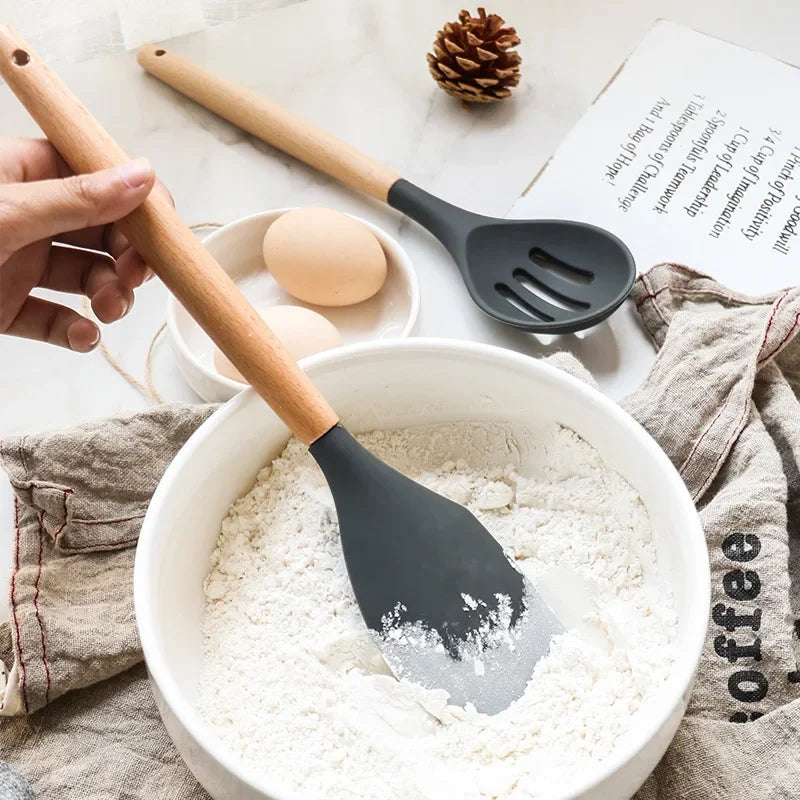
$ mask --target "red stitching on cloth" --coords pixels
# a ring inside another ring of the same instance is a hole
[[[729,446],[735,437],[740,431],[740,427],[743,420],[750,407],[750,397],[746,396],[745,403],[743,411],[737,423],[720,452],[715,462],[710,469],[707,477],[702,486],[693,494],[692,499],[696,500],[709,484],[718,464],[726,454]]]
[[[675,291],[678,295],[683,296],[694,294],[704,294],[714,296],[743,305],[752,306],[775,302],[776,297],[772,295],[767,295],[751,297],[732,291],[722,291],[715,289],[713,285],[704,285],[700,288],[691,288],[687,285],[678,286],[666,285],[657,290],[647,298],[640,298],[643,301],[668,289]],[[638,276],[636,282],[648,286],[647,276],[660,267],[667,267],[679,270],[687,273],[705,284],[714,284],[714,278],[685,265],[671,262],[662,262],[653,266],[649,271]],[[784,293],[789,294],[791,288]]]
[[[43,548],[44,539],[43,512],[38,515],[39,527],[39,545],[37,574],[34,586],[35,589],[33,602],[35,611],[35,615],[39,626],[42,651],[42,658],[46,673],[46,682],[45,703],[49,703],[49,693],[51,685],[51,672],[47,659],[45,635],[38,602],[39,594],[39,585],[42,572]]]
[[[637,302],[636,306],[637,310],[646,300],[655,298],[665,291],[671,290],[681,297],[701,296],[714,298],[725,301],[734,301],[740,305],[746,305],[750,306],[763,305],[764,301],[757,298],[751,300],[736,297],[727,292],[716,290],[712,287],[696,288],[677,288],[673,286],[665,286],[644,296]]]
[[[712,466],[705,481],[693,496],[695,501],[708,485],[719,463],[726,454],[728,448],[735,437],[740,431],[740,426],[750,406],[750,399],[748,395],[745,400],[745,405],[742,413],[736,425],[729,436],[719,454],[715,462]],[[774,306],[767,325],[760,349],[763,349],[774,321],[777,312],[782,302],[789,293],[788,289],[778,300]],[[778,348],[785,342],[787,337],[784,338]],[[797,318],[792,329],[797,325]],[[757,364],[762,362],[758,360]]]
[[[655,298],[657,292],[654,291],[646,273],[641,276],[642,283],[647,291],[650,298]],[[661,320],[664,325],[668,325],[667,321],[664,316],[657,302],[653,301],[653,308],[655,312]],[[652,339],[656,341],[655,334],[643,317],[642,322]]]
[[[689,462],[702,441],[717,421],[730,400],[731,395],[729,394],[720,410],[701,436],[697,441],[678,472],[682,475],[688,467]],[[777,312],[782,302],[789,293],[787,289],[774,305],[761,343],[760,350],[764,347]],[[725,454],[727,448],[733,438],[737,433],[737,429],[749,407],[749,397],[745,404],[745,409],[740,418],[736,427],[727,441],[711,470],[712,474],[721,459]],[[708,478],[693,496],[695,500],[705,488],[708,483]],[[785,338],[778,348],[785,342]],[[794,327],[797,325],[797,319]],[[757,364],[761,363],[760,359]]]
[[[56,490],[62,492],[72,493],[75,491],[71,488],[62,486],[63,485],[50,484],[37,481],[31,481],[32,488],[39,489],[49,489]]]
[[[90,525],[111,524],[125,522],[143,518],[146,514],[144,513],[139,514],[124,518],[105,519],[95,520],[73,519],[71,520],[72,524]]]
[[[144,518],[145,513],[139,514],[124,518],[93,520],[73,519],[68,521],[67,494],[74,494],[74,489],[69,488],[61,489],[63,493],[64,513],[64,520],[53,536],[55,546],[59,546],[63,552],[79,552],[87,550],[109,550],[138,541],[138,536],[103,545],[90,544],[82,546],[60,546],[59,540],[68,524],[91,525],[112,524],[136,520]]]
[[[20,665],[22,684],[22,693],[23,707],[26,714],[28,713],[28,705],[26,693],[26,674],[21,646],[20,631],[16,610],[15,592],[16,584],[16,579],[19,569],[19,541],[20,537],[19,520],[19,504],[15,495],[14,500],[15,553],[14,570],[11,578],[10,599],[11,611],[16,634],[16,647],[17,655]]]
[[[23,436],[18,443],[18,454],[21,465],[22,465],[25,477],[27,480],[28,473],[27,464],[26,464],[22,447],[22,444],[24,440]]]
[[[54,545],[57,545],[59,537],[62,533],[67,525],[68,519],[67,498],[68,494],[72,494],[75,492],[70,488],[62,489],[63,493],[63,502],[64,510],[63,508],[64,517],[63,522],[54,535]]]
[[[672,262],[661,262],[652,266],[649,272],[653,271],[659,267],[666,267],[673,268],[686,273],[695,278],[713,283],[715,281],[714,277],[708,274],[700,272],[696,269],[683,264]],[[739,303],[751,305],[759,305],[775,301],[775,295],[764,295],[753,297],[747,296],[734,291],[726,291],[724,296]],[[678,289],[679,293],[686,290]],[[790,287],[787,292],[793,291]],[[649,273],[643,273],[643,276]]]
[[[731,398],[730,393],[717,414],[702,434],[695,443],[679,470],[679,472],[682,476],[688,467],[689,463],[693,456],[705,437],[711,430],[723,412]]]
[[[66,546],[61,548],[63,552],[78,552],[86,550],[104,551],[113,550],[122,546],[136,542],[138,541],[139,535],[104,545],[91,544],[79,546]]]
[[[776,314],[781,304],[790,291],[786,290],[782,296],[778,300],[773,307],[763,339],[760,346],[760,352],[764,347],[765,345]]]
[[[797,313],[793,324],[779,344],[769,353],[763,356],[757,363],[760,364],[766,361],[777,353],[787,342],[791,337],[800,322],[800,313]]]
[[[635,305],[636,309],[639,309],[646,301],[655,298],[659,292],[649,293],[643,296]]]
[[[122,518],[115,518],[94,520],[84,519],[68,519],[67,496],[75,493],[72,487],[65,487],[49,484],[41,484],[37,483],[35,488],[46,489],[54,489],[63,492],[63,504],[64,508],[63,513],[64,518],[61,524],[53,535],[54,540],[54,544],[58,545],[59,538],[63,533],[68,523],[74,524],[85,525],[115,524],[144,518],[146,512]],[[88,549],[95,546],[90,545],[86,547],[61,548],[65,550],[77,550]],[[126,544],[136,540],[135,539],[126,539],[112,545]]]

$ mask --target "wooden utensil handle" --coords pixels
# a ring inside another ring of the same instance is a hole
[[[140,65],[148,72],[173,88],[242,129],[315,168],[383,202],[387,201],[389,189],[402,176],[328,133],[253,91],[238,85],[162,47],[146,43],[139,49],[137,58]]]
[[[258,392],[304,444],[312,443],[337,423],[337,415],[248,302],[230,278],[181,220],[168,201],[152,192],[144,203],[120,222],[121,230],[167,286]],[[51,142],[74,171],[81,173],[112,167],[128,161],[128,157],[112,138],[16,33],[7,26],[0,26],[0,73]]]

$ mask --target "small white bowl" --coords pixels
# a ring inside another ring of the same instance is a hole
[[[710,593],[710,578],[707,548],[697,512],[679,474],[655,441],[620,407],[593,388],[554,367],[518,353],[486,345],[449,340],[419,338],[340,348],[310,357],[305,363],[307,372],[353,432],[464,420],[505,422],[519,429],[556,420],[577,432],[639,492],[651,520],[661,579],[673,590],[678,618],[677,658],[667,680],[632,720],[632,727],[601,763],[582,772],[577,784],[558,793],[558,800],[628,800],[662,757],[686,709],[707,628]],[[203,719],[195,703],[202,653],[203,584],[222,521],[232,503],[252,487],[259,469],[280,453],[289,437],[288,429],[250,388],[212,415],[191,437],[164,474],[147,511],[136,551],[134,595],[137,622],[155,698],[168,731],[193,773],[216,800],[321,800],[283,788],[270,777],[243,764]],[[385,797],[394,800],[389,775]],[[276,676],[274,680],[291,680],[291,676]]]
[[[386,254],[388,270],[385,283],[377,294],[364,302],[345,307],[324,307],[305,303],[291,296],[280,287],[265,267],[262,252],[262,242],[270,224],[292,208],[283,208],[251,215],[219,228],[204,239],[204,245],[236,283],[251,303],[257,307],[276,305],[295,305],[310,308],[325,317],[338,328],[344,345],[411,336],[415,328],[420,307],[420,291],[416,273],[407,254],[394,238],[366,220],[357,218],[373,232]],[[214,343],[171,294],[167,306],[167,326],[172,349],[183,377],[195,392],[205,400],[213,402],[227,401],[248,386],[223,376],[216,371],[213,361]]]

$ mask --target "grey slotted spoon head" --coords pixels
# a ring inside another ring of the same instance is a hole
[[[616,310],[628,295],[636,275],[635,263],[629,250],[616,236],[601,228],[584,223],[562,220],[509,220],[482,216],[451,205],[401,178],[389,190],[387,202],[424,226],[442,242],[458,265],[472,299],[487,314],[507,324],[531,332],[554,334],[570,333],[596,325]]]

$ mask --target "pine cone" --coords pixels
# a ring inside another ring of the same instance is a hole
[[[432,53],[426,54],[431,74],[443,90],[460,99],[466,108],[473,102],[485,103],[501,100],[511,94],[510,88],[519,83],[521,58],[517,52],[509,49],[520,43],[520,39],[513,27],[504,27],[504,21],[499,15],[486,13],[484,8],[478,8],[478,17],[473,17],[466,9],[460,12],[458,22],[448,22],[437,34]]]

